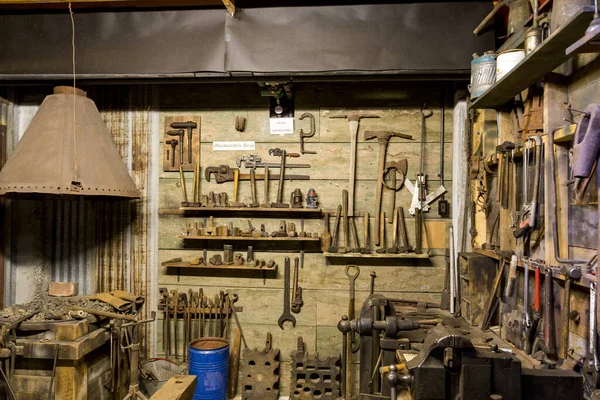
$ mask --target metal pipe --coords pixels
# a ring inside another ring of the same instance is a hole
[[[523,295],[525,318],[525,323],[527,328],[531,328],[531,323],[529,311],[528,289],[529,287],[529,266],[530,262],[528,258],[525,262],[524,271],[524,291]]]
[[[48,400],[52,400],[53,387],[55,376],[57,363],[59,352],[59,346],[57,343],[55,346],[55,352],[53,366],[50,383],[49,388],[48,396]]]
[[[454,266],[454,251],[453,228],[452,224],[449,228],[450,244],[450,313],[454,315],[455,309],[455,279],[456,281]]]
[[[548,151],[550,162],[550,171],[551,175],[550,184],[550,201],[552,209],[551,217],[553,220],[553,226],[554,234],[552,235],[554,244],[555,259],[560,263],[567,264],[585,264],[587,261],[581,260],[564,259],[560,257],[560,252],[558,236],[558,209],[557,205],[556,182],[555,156],[554,151],[554,136],[556,129],[548,135]],[[600,172],[597,176],[600,182]],[[600,208],[600,201],[599,203],[599,210]],[[599,190],[600,192],[600,185]]]

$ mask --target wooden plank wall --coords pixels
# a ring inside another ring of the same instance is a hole
[[[333,212],[341,200],[341,191],[347,187],[349,144],[348,121],[330,117],[353,107],[380,114],[381,118],[360,120],[355,208],[359,215],[366,211],[374,215],[378,143],[362,139],[364,130],[388,130],[411,134],[415,140],[392,139],[388,151],[388,161],[405,157],[409,163],[408,177],[413,180],[418,170],[421,128],[420,106],[424,103],[430,105],[434,113],[427,123],[424,166],[429,179],[428,187],[432,190],[439,186],[440,126],[440,83],[395,82],[300,84],[295,85],[296,101],[296,133],[301,128],[308,130],[308,120],[298,121],[298,116],[307,111],[316,117],[316,135],[306,141],[306,150],[317,150],[317,155],[306,155],[292,161],[312,164],[310,170],[293,170],[311,174],[311,181],[285,182],[284,201],[297,186],[305,193],[310,188],[316,189],[322,209]],[[238,305],[244,308],[239,315],[249,347],[263,348],[267,331],[273,333],[273,346],[282,350],[281,394],[289,394],[290,352],[296,347],[296,337],[302,335],[310,353],[316,351],[323,355],[341,352],[341,336],[336,327],[340,317],[348,311],[348,279],[344,273],[344,266],[327,264],[322,253],[306,253],[304,269],[300,271],[299,284],[303,287],[304,304],[294,329],[287,325],[283,331],[276,325],[282,310],[284,256],[294,257],[300,255],[297,251],[281,252],[274,245],[271,252],[259,252],[254,258],[274,259],[279,265],[278,275],[263,282],[262,276],[246,276],[210,271],[189,276],[159,266],[158,286],[187,292],[188,288],[203,288],[205,294],[213,295],[222,290],[239,293]],[[266,161],[278,162],[276,158],[268,156],[268,149],[278,147],[291,151],[299,151],[298,136],[273,136],[269,134],[268,99],[259,97],[258,85],[209,85],[186,87],[161,86],[160,99],[160,125],[162,129],[165,116],[201,116],[201,159],[203,168],[220,164],[234,166],[236,156],[250,153],[212,152],[212,141],[256,141],[256,153]],[[400,261],[395,265],[361,266],[361,273],[356,282],[358,311],[368,295],[371,271],[377,272],[376,291],[392,297],[439,301],[444,281],[444,251],[450,219],[439,219],[435,205],[426,217],[432,243],[431,258],[417,262],[412,260]],[[195,249],[176,238],[187,222],[194,222],[202,219],[167,214],[166,210],[178,207],[181,200],[178,173],[161,172],[159,186],[160,219],[159,224],[159,263],[177,256],[188,260],[201,254],[201,248]],[[452,89],[446,87],[445,152],[445,186],[450,190],[452,183]],[[201,193],[213,191],[232,193],[232,183],[218,185],[202,180]],[[264,223],[270,232],[278,227],[279,219],[253,218],[254,226]],[[405,186],[397,195],[397,204],[408,209],[411,197]],[[305,220],[305,230],[323,232],[322,220]],[[237,115],[245,116],[247,120],[245,133],[236,132],[233,126]],[[250,194],[249,183],[240,182],[240,201],[248,202]],[[218,222],[234,221],[235,226],[246,228],[245,219],[221,218]],[[414,218],[407,217],[407,227],[414,246]],[[162,324],[159,323],[158,349],[162,353]],[[271,202],[275,199],[277,185],[273,182],[270,187]],[[257,185],[258,201],[262,202],[262,181]],[[189,194],[192,182],[190,172],[186,177]],[[383,210],[387,210],[388,195],[384,193]],[[357,222],[362,243],[362,218]],[[300,220],[287,220],[299,226]],[[219,249],[210,249],[209,257]],[[161,142],[161,152],[168,148]]]

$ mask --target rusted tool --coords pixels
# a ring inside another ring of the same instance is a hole
[[[265,170],[263,182],[263,196],[264,194],[263,202],[260,206],[263,208],[270,208],[271,206],[269,200],[269,196],[268,192],[269,188],[269,167],[265,167]]]
[[[284,263],[284,285],[283,302],[284,300],[283,308],[283,312],[278,321],[279,327],[283,330],[284,322],[288,321],[292,323],[294,328],[296,324],[296,318],[291,314],[290,309],[290,258],[286,256]]]
[[[251,190],[251,202],[248,207],[255,208],[256,208],[260,206],[260,205],[257,200],[256,195],[256,187],[255,170],[253,169],[251,170],[250,170]]]
[[[270,332],[267,332],[267,336],[264,350],[245,348],[243,352],[243,375],[242,386],[244,389],[242,396],[242,400],[277,400],[279,397],[279,391],[280,349],[272,349],[272,336]]]
[[[340,221],[342,210],[342,206],[338,205],[336,216],[334,224],[334,228],[332,236],[331,245],[328,250],[328,252],[335,253],[337,253],[339,249],[338,244],[338,240]]]
[[[192,121],[187,121],[185,122],[173,122],[170,126],[175,129],[183,131],[184,129],[187,130],[188,148],[188,163],[192,163],[192,143],[193,129],[197,129],[197,123]],[[181,155],[183,161],[183,151]],[[181,150],[183,150],[183,145]]]
[[[536,162],[535,169],[534,183],[531,202],[527,204],[524,203],[521,210],[521,221],[518,228],[513,232],[514,238],[520,238],[529,233],[537,227],[538,201],[542,159],[542,142],[541,137],[536,135],[537,136],[531,136],[528,140],[535,140],[535,158]],[[529,188],[525,188],[526,193]]]
[[[180,293],[182,307],[183,319],[183,336],[184,346],[182,351],[183,361],[186,362],[187,358],[187,350],[185,346],[191,341],[188,328],[189,310],[189,306],[188,295],[185,293]]]
[[[352,241],[354,247],[352,249],[351,247],[351,252],[361,253],[363,249],[360,247],[360,243],[359,241],[357,228],[354,216],[350,221],[350,226]]]
[[[321,250],[324,252],[328,251],[331,245],[331,235],[329,231],[329,214],[325,212],[323,222],[323,232],[321,236]]]
[[[271,203],[271,207],[278,208],[289,208],[289,204],[283,202],[283,190],[285,171],[286,161],[286,157],[291,157],[296,158],[301,155],[297,153],[287,153],[286,151],[279,148],[275,148],[273,149],[269,149],[269,155],[276,156],[281,158],[280,169],[279,182],[277,196],[277,202]]]
[[[306,133],[301,129],[299,134],[300,140],[300,154],[317,154],[317,151],[306,151],[304,148],[304,141],[306,138],[310,138],[314,136],[316,132],[315,125],[315,119],[313,115],[309,113],[304,113],[299,117],[299,121],[309,117],[310,123],[310,131]]]
[[[389,139],[393,136],[408,139],[412,139],[412,136],[400,133],[385,131],[367,131],[363,134],[365,140],[377,139],[379,146],[378,171],[376,198],[376,203],[375,226],[379,227],[379,222],[380,218],[382,197],[383,179],[383,173],[385,166],[385,160]],[[379,231],[375,230],[374,245],[380,246],[380,236]]]
[[[344,246],[338,246],[338,253],[346,253],[352,250],[351,249],[349,239],[349,234],[350,230],[349,226],[348,207],[348,190],[342,190],[342,221],[344,241]]]
[[[407,253],[413,251],[413,247],[409,245],[406,227],[405,221],[404,210],[402,206],[397,209],[398,214],[398,218],[399,240],[400,244],[398,246],[398,251],[401,253]]]
[[[200,164],[198,161],[194,167],[193,180],[194,183],[193,186],[193,202],[195,206],[200,206]]]
[[[364,221],[363,225],[364,229],[364,234],[363,241],[364,245],[361,249],[361,254],[369,254],[372,252],[370,246],[369,228],[370,224],[370,216],[368,212],[365,212],[364,217]]]
[[[175,136],[179,137],[178,143],[180,148],[180,164],[183,164],[183,158],[184,160],[183,151],[183,136],[185,135],[185,131],[182,129],[174,129],[176,130],[171,130],[167,131],[167,135],[171,136]],[[175,157],[174,153],[173,155],[172,154],[173,158]]]
[[[294,261],[294,274],[293,281],[292,294],[291,311],[294,313],[299,313],[303,304],[302,293],[302,288],[298,285],[299,273],[299,258],[295,256]]]
[[[182,205],[187,206],[188,202],[187,192],[186,188],[186,184],[184,175],[183,168],[181,165],[179,170],[180,176],[180,184],[183,198]]]
[[[172,293],[174,303],[173,312],[174,313],[173,318],[174,325],[173,332],[173,344],[175,356],[176,360],[178,360],[178,327],[179,299],[179,294],[177,289],[171,291]]]
[[[377,231],[380,238],[380,248],[376,250],[376,253],[381,254],[386,253],[385,227],[385,213],[382,211],[378,220],[379,220],[379,225],[377,226],[376,233]]]
[[[393,212],[393,216],[392,221],[393,219],[392,234],[391,247],[388,248],[387,251],[388,254],[396,254],[399,252],[398,249],[398,237],[397,233],[398,229],[398,210],[395,209]]]
[[[370,295],[372,295],[374,294],[375,286],[375,280],[376,276],[377,276],[375,271],[371,271],[370,274],[371,279],[370,284]]]
[[[215,181],[220,184],[222,183],[234,181],[234,170],[237,168],[232,168],[227,165],[220,165],[218,166],[210,166],[205,168],[205,179],[210,182],[212,174],[215,176]],[[285,174],[283,180],[310,180],[310,176],[306,175],[295,175]],[[238,181],[251,181],[250,174],[239,174]],[[268,180],[280,180],[280,175],[270,175]],[[263,180],[265,175],[259,174],[255,175],[255,179]]]
[[[360,268],[355,265],[350,265],[345,268],[345,273],[349,280],[350,285],[349,290],[348,318],[352,321],[355,319],[355,282],[360,273]],[[345,372],[347,381],[351,373],[351,367],[352,353],[357,352],[361,346],[356,336],[356,332],[352,331],[345,337],[347,341],[345,348],[346,371]],[[350,271],[354,269],[354,273]]]
[[[383,172],[384,176],[382,181],[385,188],[390,191],[391,195],[389,206],[389,215],[393,215],[395,208],[395,204],[396,192],[402,188],[407,173],[408,163],[406,159],[396,161],[386,162],[385,168]],[[392,223],[392,218],[387,222]],[[400,180],[396,179],[399,174]]]
[[[379,116],[371,113],[362,114],[358,112],[352,112],[347,114],[331,116],[330,118],[344,118],[348,119],[349,125],[351,150],[350,148],[349,179],[349,185],[348,185],[350,197],[349,206],[349,215],[354,217],[354,198],[355,190],[356,158],[357,137],[359,128],[359,123],[361,118],[379,118]]]
[[[242,203],[238,202],[239,176],[239,171],[240,170],[236,169],[232,172],[234,172],[234,178],[233,197],[233,201],[231,204],[232,207],[242,207],[246,206]]]
[[[175,165],[175,151],[178,144],[179,143],[177,139],[170,139],[172,140],[168,140],[165,142],[166,144],[171,146],[171,155],[172,153],[171,160],[171,167],[174,167]],[[167,149],[167,159],[169,159],[169,153]]]
[[[282,164],[278,163],[268,163],[262,162],[262,158],[257,155],[249,155],[247,156],[238,156],[236,159],[236,164],[239,168],[243,164],[245,168],[254,168],[252,169],[261,168],[280,168]],[[309,168],[312,166],[309,164],[286,163],[284,167],[288,169],[299,168]]]
[[[285,221],[286,220],[280,220],[279,229],[278,231],[275,231],[270,234],[271,237],[288,237],[287,229],[287,225]]]
[[[480,329],[485,330],[488,328],[492,314],[492,307],[496,298],[496,293],[498,292],[502,278],[504,275],[504,271],[506,263],[506,259],[503,257],[500,261],[500,268],[496,275],[493,286],[492,291],[490,291],[488,299],[487,299],[485,308],[483,309],[482,316],[479,326]]]

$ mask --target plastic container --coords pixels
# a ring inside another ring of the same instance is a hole
[[[191,342],[189,348],[189,375],[195,375],[198,377],[196,389],[193,398],[195,400],[227,400],[229,347],[227,339],[212,337],[197,339]]]
[[[497,56],[496,65],[496,81],[500,80],[500,79],[515,67],[519,62],[525,58],[525,51],[521,49],[514,49],[512,50],[508,50],[501,53]]]

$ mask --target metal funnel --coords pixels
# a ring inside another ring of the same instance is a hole
[[[71,87],[55,87],[53,95],[47,96],[5,165],[0,172],[0,195],[19,194],[43,194],[66,195],[106,196],[132,198],[139,198],[140,194],[128,172],[94,102],[86,96],[85,92]]]

